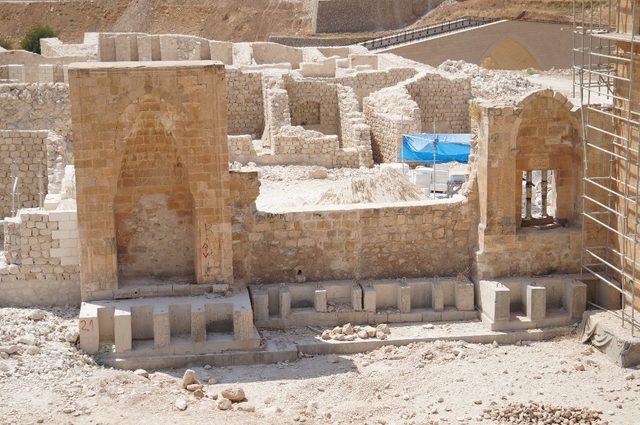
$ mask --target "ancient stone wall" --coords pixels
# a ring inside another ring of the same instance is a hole
[[[67,142],[71,142],[71,124],[69,104],[69,93],[68,86],[60,83],[52,84],[4,84],[0,86],[0,128],[4,129],[27,130],[47,130],[56,132],[65,138]]]
[[[12,167],[15,167],[15,173],[19,179],[15,209],[38,207],[41,190],[43,199],[47,191],[48,182],[47,153],[47,143],[48,131],[32,131],[0,130],[0,218],[10,216],[12,207],[12,194],[13,186]]]
[[[234,235],[234,272],[237,280],[247,283],[268,283],[293,281],[299,271],[309,280],[352,279],[413,276],[453,275],[464,272],[470,265],[471,260],[469,250],[474,214],[473,206],[465,199],[447,200],[435,203],[410,203],[400,206],[331,206],[322,210],[312,209],[276,214],[256,212],[254,202],[259,190],[259,184],[256,173],[232,173],[231,186]]]
[[[264,128],[264,111],[262,85],[262,75],[258,72],[244,72],[234,68],[227,67],[225,77],[226,81],[227,95],[228,134],[233,135],[237,135],[248,134],[260,137]]]
[[[480,193],[479,212],[480,221],[478,250],[476,254],[476,274],[479,279],[489,279],[501,276],[577,272],[580,267],[581,226],[577,210],[580,197],[581,161],[580,137],[576,117],[571,114],[572,105],[563,95],[549,90],[543,90],[529,96],[513,107],[504,107],[487,104],[474,105],[472,114],[479,132],[478,184]],[[555,224],[522,228],[522,172],[532,170],[553,170],[555,177],[553,190],[557,195]]]
[[[4,249],[6,264],[0,264],[0,282],[35,280],[41,281],[62,280],[79,282],[79,245],[77,231],[77,224],[75,211],[61,211],[49,212],[42,209],[22,209],[16,217],[6,219],[4,223]]]

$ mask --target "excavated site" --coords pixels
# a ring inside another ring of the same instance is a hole
[[[490,424],[640,424],[640,287],[637,270],[640,83],[635,72],[638,0],[610,0],[616,19],[594,25],[577,6],[572,69],[500,70],[452,59],[436,67],[364,45],[296,47],[270,42],[229,42],[187,35],[128,32],[86,32],[82,43],[67,43],[55,38],[40,39],[42,54],[0,49],[0,423],[98,424],[147,423]]]

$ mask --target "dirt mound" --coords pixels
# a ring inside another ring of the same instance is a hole
[[[310,0],[126,0],[63,0],[59,2],[0,2],[0,35],[11,40],[16,47],[28,28],[40,24],[46,24],[60,31],[60,39],[69,42],[81,42],[85,31],[124,31],[158,33],[175,33],[201,36],[213,39],[237,41],[249,41],[266,40],[271,33],[298,35],[310,31],[311,23],[309,11]]]
[[[364,203],[381,203],[407,201],[414,201],[426,199],[424,193],[416,186],[405,179],[400,172],[390,169],[386,169],[370,177],[359,177],[353,178],[349,184],[342,188],[333,188],[326,191],[321,197],[318,204],[341,204]]]

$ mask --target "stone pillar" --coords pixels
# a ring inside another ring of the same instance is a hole
[[[327,293],[326,289],[316,289],[314,293],[314,307],[316,312],[327,312]]]
[[[432,309],[437,312],[440,312],[444,310],[444,290],[443,286],[441,282],[434,282],[432,290]]]
[[[130,308],[116,308],[114,312],[114,333],[115,353],[121,353],[130,351],[132,347],[132,333],[131,312]]]
[[[377,308],[376,307],[376,295],[375,288],[370,286],[364,286],[363,289],[363,307],[365,312],[371,313],[375,313]]]
[[[475,309],[474,302],[474,287],[473,283],[469,282],[455,282],[455,304],[456,308],[460,311],[471,311]]]
[[[351,304],[354,311],[362,311],[363,309],[362,298],[362,294],[363,294],[361,286],[358,284],[356,284],[352,286],[351,293]]]
[[[252,338],[254,333],[253,324],[253,315],[251,309],[242,308],[233,312],[233,324],[234,336],[236,340],[247,340]]]
[[[574,280],[565,284],[565,293],[563,297],[563,305],[573,320],[581,320],[587,304],[587,286],[583,283],[577,280]],[[606,285],[598,285],[602,287]]]
[[[165,305],[154,306],[153,315],[153,322],[154,344],[156,349],[168,347],[170,344],[171,337],[170,330],[170,323],[169,306]]]
[[[279,304],[280,316],[283,320],[290,316],[291,310],[291,294],[289,288],[285,286],[279,288]]]
[[[193,342],[205,342],[207,338],[206,323],[206,315],[205,306],[200,304],[192,304],[191,309],[191,337]]]
[[[263,322],[269,320],[269,299],[268,292],[261,288],[257,289],[251,289],[251,296],[253,303],[253,308],[255,320],[257,322]]]
[[[79,332],[80,348],[88,354],[97,354],[99,350],[99,329],[98,310],[97,306],[92,304],[82,302],[79,318]]]
[[[533,321],[543,320],[546,315],[546,287],[527,285],[526,290],[526,316]]]
[[[411,313],[411,288],[406,285],[401,285],[398,287],[397,300],[397,307],[401,313]]]

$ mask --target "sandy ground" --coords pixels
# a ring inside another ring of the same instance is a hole
[[[180,386],[185,369],[149,371],[149,378],[127,371],[112,370],[95,365],[90,357],[81,354],[72,343],[78,310],[74,308],[45,310],[42,320],[29,319],[34,309],[0,309],[0,351],[18,351],[0,356],[0,423],[131,424],[137,423],[276,424],[299,423],[371,424],[500,423],[479,418],[485,409],[501,410],[512,403],[538,402],[565,408],[587,408],[602,412],[602,421],[592,423],[637,424],[640,416],[640,370],[619,369],[600,354],[579,343],[576,337],[518,346],[500,346],[442,342],[415,344],[400,348],[386,347],[370,353],[336,357],[317,356],[283,364],[228,367],[195,367],[198,378],[204,382],[213,377],[218,383],[203,387],[207,396],[199,400]],[[234,405],[233,411],[221,411],[210,397],[231,386],[242,386],[248,401]],[[187,410],[179,411],[174,404],[183,399],[187,401]],[[585,371],[575,370],[576,363],[583,364]],[[255,411],[237,411],[239,407]]]

